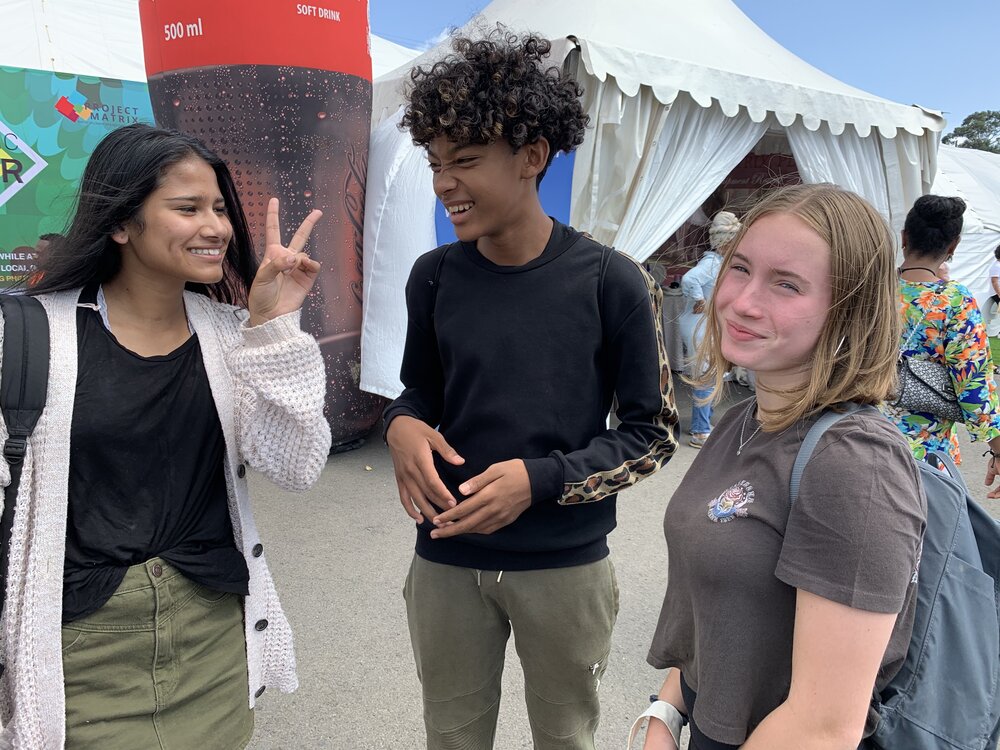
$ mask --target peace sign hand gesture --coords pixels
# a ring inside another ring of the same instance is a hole
[[[294,234],[287,247],[281,245],[278,198],[271,198],[268,204],[265,223],[265,245],[264,260],[257,272],[249,293],[248,306],[250,314],[249,326],[255,326],[299,309],[318,276],[320,264],[302,251],[315,225],[322,216],[322,211],[312,210]]]

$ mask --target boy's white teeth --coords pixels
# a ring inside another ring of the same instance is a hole
[[[474,204],[472,203],[467,203],[465,204],[460,204],[447,207],[449,214],[454,214],[463,212],[472,208]]]
[[[217,256],[221,255],[221,249],[217,248],[190,248],[189,251],[197,255],[213,256]]]

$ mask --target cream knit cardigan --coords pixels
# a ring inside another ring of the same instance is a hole
[[[225,439],[228,501],[236,545],[242,551],[249,569],[249,596],[244,600],[250,707],[263,687],[290,692],[297,687],[292,637],[264,557],[252,555],[259,539],[250,508],[244,461],[283,488],[303,491],[316,481],[328,456],[332,436],[323,413],[326,374],[316,341],[299,328],[299,312],[287,314],[254,328],[244,326],[247,312],[186,291],[185,300],[189,321],[199,341],[207,374]],[[0,747],[30,750],[62,750],[65,742],[65,702],[61,646],[61,621],[71,423],[77,374],[76,306],[79,290],[40,296],[50,322],[51,353],[47,405],[30,440],[21,479],[11,541],[7,599],[0,625],[0,659],[6,666],[0,685]],[[10,482],[8,463],[0,459],[0,485]],[[0,419],[0,441],[8,434]],[[264,619],[268,625],[258,632],[255,625]]]

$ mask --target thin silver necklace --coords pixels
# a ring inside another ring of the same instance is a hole
[[[762,428],[762,424],[758,423],[757,427],[748,437],[744,439],[747,422],[753,409],[756,405],[756,400],[752,399],[745,413],[741,427],[740,438],[740,443],[736,455],[740,456],[744,448],[758,433]]]

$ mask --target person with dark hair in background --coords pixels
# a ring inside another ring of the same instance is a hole
[[[556,151],[570,151],[582,142],[587,119],[579,101],[580,87],[557,68],[544,68],[550,42],[533,35],[518,36],[500,27],[483,39],[454,38],[454,53],[426,68],[414,68],[403,125],[427,152],[435,192],[447,210],[459,240],[417,258],[407,285],[408,327],[400,377],[406,389],[387,409],[384,420],[402,506],[418,524],[416,550],[404,588],[412,646],[423,693],[427,748],[483,750],[493,747],[506,645],[512,629],[524,672],[527,708],[535,749],[592,750],[599,717],[598,687],[607,665],[619,597],[613,567],[608,557],[607,534],[615,527],[615,494],[658,470],[676,450],[670,427],[677,421],[660,322],[659,289],[637,263],[545,215],[537,188]],[[619,427],[609,430],[606,420],[615,398]]]
[[[899,291],[903,328],[900,347],[902,356],[933,361],[947,368],[963,415],[963,421],[973,441],[983,441],[994,454],[1000,453],[1000,406],[993,377],[993,369],[986,331],[978,305],[969,290],[959,282],[942,280],[939,275],[940,264],[951,260],[960,239],[966,205],[961,198],[926,195],[918,199],[907,215],[902,233],[903,262],[899,269]],[[947,452],[958,465],[961,461],[957,431],[954,422],[929,413],[907,410],[886,402],[881,408],[907,438],[914,456],[923,460],[930,451]],[[992,457],[987,467],[986,486],[991,485],[998,471]],[[989,498],[1000,497],[999,488],[989,492]]]
[[[62,235],[55,233],[46,233],[39,236],[34,249],[33,258],[36,271],[30,275],[27,284],[34,287],[42,278],[42,272],[38,270],[46,261],[51,243],[58,241],[62,239]]]
[[[48,253],[48,249],[51,243],[64,239],[60,233],[45,233],[40,236],[35,247],[35,262],[37,267],[45,263]]]
[[[316,481],[329,453],[330,431],[323,413],[325,371],[316,341],[299,327],[300,308],[320,269],[302,250],[320,213],[311,212],[286,247],[281,245],[277,200],[268,206],[264,260],[259,268],[243,209],[227,166],[196,138],[138,123],[113,131],[95,148],[82,177],[77,207],[65,238],[53,244],[41,265],[41,279],[25,293],[38,297],[47,312],[51,334],[51,370],[46,408],[28,445],[13,528],[2,646],[6,668],[0,681],[1,746],[32,748],[242,748],[251,740],[254,702],[267,687],[291,692],[297,685],[291,635],[266,564],[249,503],[246,466],[254,467],[285,489],[304,490]],[[9,466],[0,460],[0,484],[9,482]],[[0,445],[7,438],[7,425],[0,425]]]

